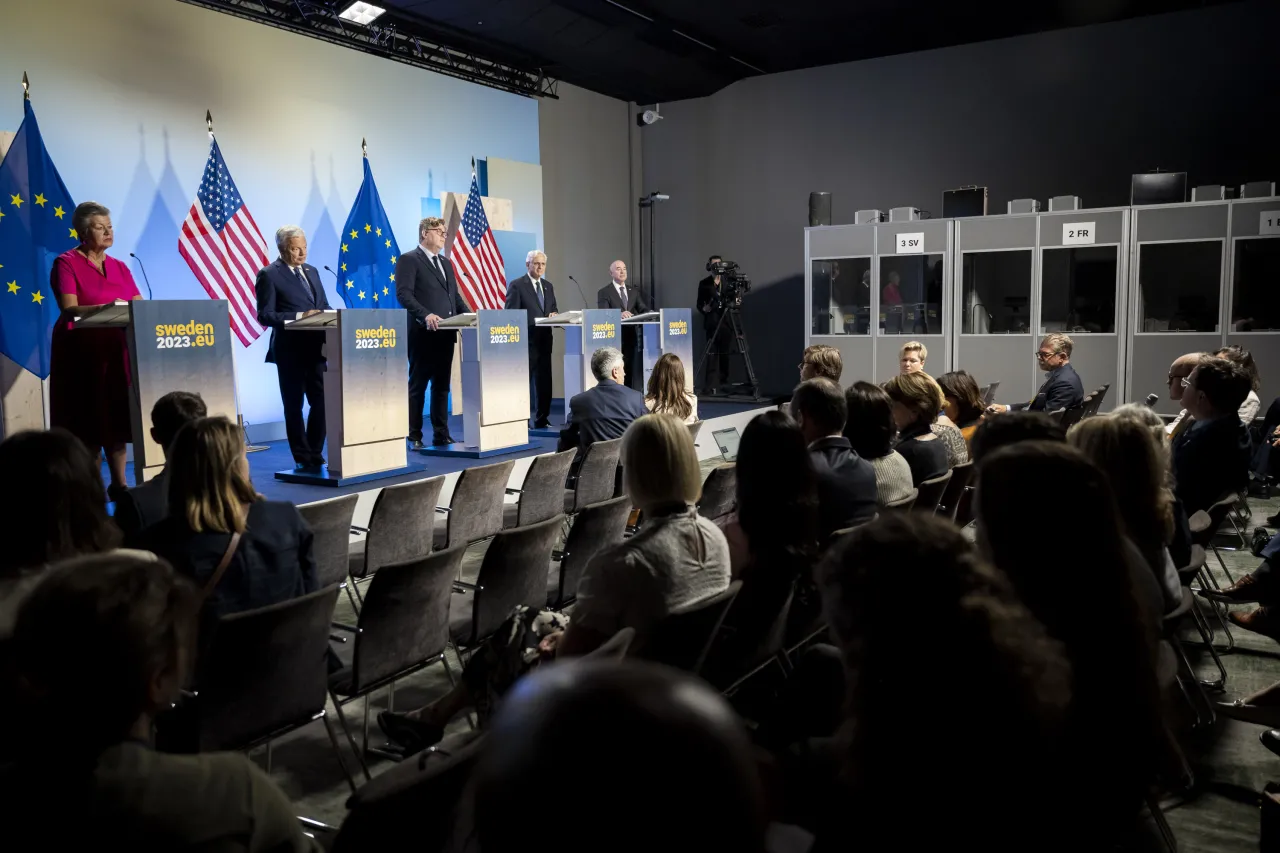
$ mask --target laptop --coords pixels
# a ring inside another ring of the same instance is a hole
[[[730,428],[713,431],[712,436],[721,452],[723,460],[727,462],[736,461],[740,437],[737,428]]]

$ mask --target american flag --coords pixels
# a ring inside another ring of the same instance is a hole
[[[264,239],[243,201],[228,171],[218,145],[214,139],[196,197],[182,225],[179,240],[179,251],[211,299],[228,300],[231,329],[245,347],[262,335],[263,329],[257,320],[254,284],[257,272],[268,264]]]
[[[472,182],[459,229],[456,233],[449,258],[462,274],[458,279],[461,293],[474,310],[503,308],[506,296],[506,284],[504,263],[483,208],[477,177],[473,171]]]

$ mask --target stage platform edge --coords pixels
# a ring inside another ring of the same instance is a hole
[[[306,485],[331,487],[336,488],[409,474],[425,472],[428,467],[424,464],[409,464],[402,467],[348,477],[342,477],[335,473],[331,473],[327,465],[321,468],[319,472],[314,471],[290,469],[275,471],[274,478],[283,482]]]
[[[453,444],[429,446],[416,451],[420,455],[430,457],[445,457],[481,459],[522,452],[540,447],[540,443],[532,442],[488,450],[482,450],[467,447],[464,443],[458,442]],[[535,435],[534,431],[530,431],[531,435]]]

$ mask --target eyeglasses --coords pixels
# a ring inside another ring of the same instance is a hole
[[[1036,354],[1036,358],[1041,361],[1047,360],[1059,354],[1055,352],[1050,352],[1038,351]]]
[[[810,361],[802,361],[796,368],[802,370],[806,366],[813,366],[816,364]]]
[[[1167,383],[1172,384],[1176,380],[1181,381],[1185,385],[1187,378],[1190,374],[1182,375],[1175,375],[1171,373],[1167,375]]]
[[[1188,375],[1188,377],[1181,377],[1180,380],[1181,387],[1185,389],[1191,387],[1191,382]]]

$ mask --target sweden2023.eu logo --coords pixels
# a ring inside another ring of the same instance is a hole
[[[204,347],[211,347],[215,345],[214,324],[190,321],[184,324],[159,324],[155,325],[156,339],[156,349],[162,349]]]
[[[355,332],[356,344],[356,349],[394,349],[396,345],[396,333],[394,328],[387,328],[381,326],[374,328],[357,328]]]

